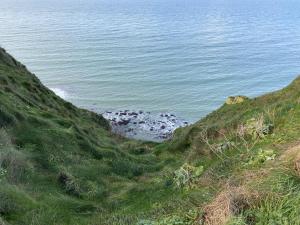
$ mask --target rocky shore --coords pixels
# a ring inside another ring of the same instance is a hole
[[[112,131],[126,137],[131,138],[150,141],[161,142],[171,138],[174,131],[176,128],[187,126],[189,122],[179,119],[175,114],[169,113],[154,113],[146,112],[142,110],[137,111],[127,110],[123,110],[119,111],[106,111],[102,113],[103,117],[110,121],[112,127]]]

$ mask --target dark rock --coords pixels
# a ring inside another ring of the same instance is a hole
[[[119,126],[123,125],[127,125],[130,121],[131,120],[122,120],[118,122],[118,124]]]

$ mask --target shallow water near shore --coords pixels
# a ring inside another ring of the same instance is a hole
[[[116,112],[127,110],[135,111],[142,110],[158,116],[161,112],[173,114],[184,121],[194,122],[218,107],[231,95],[244,95],[252,97],[284,87],[300,73],[300,2],[295,0],[185,0],[155,0],[151,1],[127,0],[88,0],[84,1],[74,0],[1,0],[0,9],[0,44],[21,61],[49,87],[62,97],[78,106],[89,109],[96,108],[101,112],[110,111]]]
[[[176,115],[171,113],[157,113],[145,112],[141,110],[137,111],[125,110],[123,111],[107,111],[101,114],[110,122],[112,127],[112,131],[123,136],[130,138],[141,140],[152,141],[157,142],[161,142],[172,138],[173,131],[180,127],[184,127],[188,125],[188,122],[176,117]]]

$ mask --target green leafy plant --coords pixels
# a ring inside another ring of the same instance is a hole
[[[245,164],[250,165],[258,165],[270,160],[274,160],[276,156],[276,152],[275,154],[274,150],[265,150],[259,149],[258,153],[256,155],[252,156],[250,160]]]
[[[249,120],[248,120],[245,125],[245,132],[249,135],[254,139],[261,138],[263,138],[267,135],[272,133],[274,129],[274,125],[266,122],[263,114],[262,114],[257,117]]]
[[[216,152],[222,152],[226,151],[230,149],[234,146],[234,142],[226,141],[227,142],[220,143],[215,145],[214,147],[216,150]]]
[[[174,181],[177,186],[178,187],[182,188],[184,187],[190,189],[188,188],[192,188],[192,187],[195,182],[202,174],[204,170],[204,167],[202,166],[195,167],[186,163],[174,172]]]

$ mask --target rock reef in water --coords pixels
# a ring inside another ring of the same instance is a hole
[[[137,111],[127,110],[122,110],[120,111],[106,111],[102,113],[103,117],[110,121],[112,128],[113,132],[129,138],[151,141],[160,142],[171,138],[174,131],[176,128],[187,126],[189,123],[178,118],[174,114],[168,113],[154,113],[146,112],[141,110]]]

